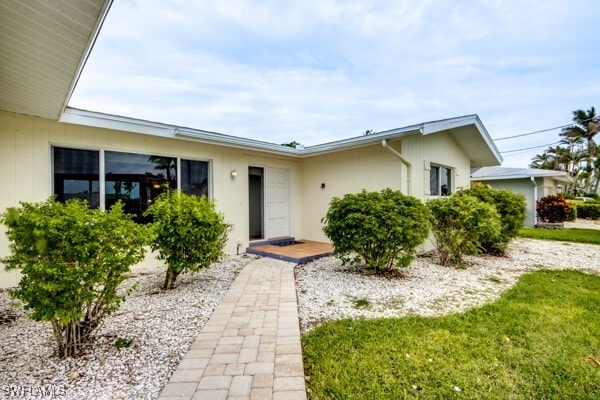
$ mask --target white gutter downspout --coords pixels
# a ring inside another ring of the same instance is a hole
[[[537,214],[536,205],[538,194],[538,189],[537,184],[534,177],[530,177],[532,183],[534,187],[534,197],[533,201],[534,221],[534,225],[537,225],[538,218]]]
[[[411,163],[406,160],[400,153],[393,148],[389,146],[386,139],[382,139],[382,147],[388,150],[398,157],[406,166],[407,168],[407,195],[411,195]]]

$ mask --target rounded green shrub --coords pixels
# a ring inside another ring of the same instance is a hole
[[[353,263],[364,263],[366,267],[377,272],[381,272],[409,265],[414,256],[416,247],[425,240],[429,232],[429,215],[426,207],[417,199],[389,189],[385,189],[380,192],[368,192],[364,190],[355,194],[347,194],[342,198],[333,197],[326,215],[321,221],[325,224],[323,230],[334,245],[334,255],[340,258],[344,264]]]
[[[431,223],[441,264],[445,266],[450,264],[463,265],[463,254],[478,254],[484,250],[482,244],[495,242],[501,234],[501,217],[494,206],[486,203],[473,196],[464,195],[458,196],[443,197],[431,200],[426,204],[431,212]]]
[[[568,202],[561,196],[549,195],[542,198],[536,202],[536,211],[539,219],[544,222],[553,223],[559,223],[568,220],[571,208]]]
[[[518,235],[519,230],[523,228],[526,214],[526,202],[524,196],[513,192],[509,190],[497,190],[481,183],[474,183],[470,188],[456,193],[457,196],[472,196],[482,201],[495,207],[500,217],[501,225],[501,230],[499,235],[493,240],[484,240],[481,244],[482,252],[494,254],[502,254],[505,252],[509,242]]]
[[[66,204],[50,199],[41,203],[20,203],[20,208],[10,208],[1,216],[0,221],[8,227],[7,234],[10,244],[10,255],[1,260],[8,269],[19,269],[22,275],[18,287],[10,292],[12,297],[21,300],[26,308],[32,310],[30,316],[33,320],[51,322],[60,357],[72,356],[78,353],[82,345],[89,341],[94,330],[105,316],[118,309],[125,296],[117,293],[117,288],[129,275],[130,267],[143,259],[146,232],[145,227],[135,224],[123,210],[121,203],[117,203],[108,211],[90,209],[86,203],[80,200],[70,200]]]
[[[600,220],[600,203],[594,202],[576,202],[577,213],[577,217],[579,218],[596,220]]]
[[[226,223],[222,214],[216,211],[214,202],[203,196],[196,196],[185,194],[178,190],[166,190],[157,197],[154,203],[148,209],[145,214],[153,216],[153,222],[150,227],[152,234],[151,248],[158,252],[158,258],[167,262],[167,270],[163,288],[167,290],[172,288],[178,276],[184,272],[196,272],[203,268],[207,268],[224,254],[223,250],[232,225]]]

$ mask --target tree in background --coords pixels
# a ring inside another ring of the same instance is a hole
[[[595,108],[591,107],[588,111],[580,109],[573,111],[573,124],[565,128],[560,134],[563,138],[560,145],[546,149],[543,154],[534,156],[529,167],[541,169],[549,169],[568,172],[570,176],[574,178],[576,183],[570,190],[579,193],[599,193],[600,185],[600,161],[598,157],[598,145],[595,140],[596,135],[600,132],[600,117],[596,113]]]

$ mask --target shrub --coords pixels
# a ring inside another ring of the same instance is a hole
[[[89,208],[85,202],[78,200],[70,200],[66,204],[50,199],[41,203],[20,203],[21,207],[8,209],[1,217],[1,222],[6,225],[11,254],[2,260],[8,269],[20,268],[22,277],[17,288],[11,291],[11,296],[21,300],[26,308],[31,310],[30,319],[51,322],[60,357],[75,355],[83,344],[90,340],[92,332],[106,315],[118,309],[125,296],[117,295],[117,286],[127,278],[131,265],[143,260],[145,228],[137,225],[125,214],[120,203],[115,204],[110,211]]]
[[[555,223],[563,222],[568,219],[571,207],[565,199],[561,196],[549,195],[542,198],[536,202],[536,211],[539,219],[544,222]]]
[[[479,254],[483,249],[481,244],[495,241],[497,237],[501,235],[501,221],[500,216],[493,205],[485,203],[475,197],[464,195],[458,196],[444,197],[430,200],[427,204],[431,212],[432,228],[440,258],[440,263],[445,266],[452,264],[463,265],[462,254]]]
[[[344,264],[364,262],[367,267],[378,273],[396,268],[408,266],[414,257],[415,248],[425,240],[429,231],[428,210],[418,199],[390,189],[385,189],[380,192],[363,192],[355,194],[347,194],[342,198],[333,197],[326,215],[322,220],[325,224],[323,231],[334,244],[334,254],[341,259]]]
[[[579,218],[583,218],[595,220],[600,220],[600,203],[588,202],[581,202],[576,204],[577,210],[577,215]]]
[[[214,202],[203,196],[199,197],[185,194],[178,190],[166,190],[157,197],[154,204],[149,207],[145,214],[154,216],[151,226],[153,237],[151,244],[152,249],[159,252],[158,258],[167,262],[167,269],[163,289],[168,290],[172,288],[178,276],[184,272],[196,272],[203,268],[207,268],[224,254],[223,251],[231,225],[225,223],[223,215],[216,211]]]
[[[506,250],[508,243],[517,236],[519,230],[523,228],[526,214],[526,204],[524,196],[513,192],[509,190],[496,190],[486,185],[479,183],[474,183],[471,188],[458,192],[457,196],[473,196],[484,202],[494,206],[500,216],[501,226],[501,233],[493,240],[482,239],[481,247],[484,252],[494,254],[503,254]]]
[[[570,209],[567,216],[567,221],[574,221],[578,218],[578,214],[577,212],[578,206],[576,203],[570,202],[569,201]]]

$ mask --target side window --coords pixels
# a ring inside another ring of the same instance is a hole
[[[205,161],[198,161],[181,159],[181,191],[187,194],[199,196],[208,196],[209,181],[208,177],[209,173],[209,163]]]
[[[430,195],[435,196],[449,196],[452,192],[452,170],[444,167],[435,165],[431,165],[430,170]]]
[[[70,199],[78,198],[86,200],[92,209],[100,207],[100,185],[99,162],[99,151],[53,147],[53,191],[58,201],[64,202]]]

